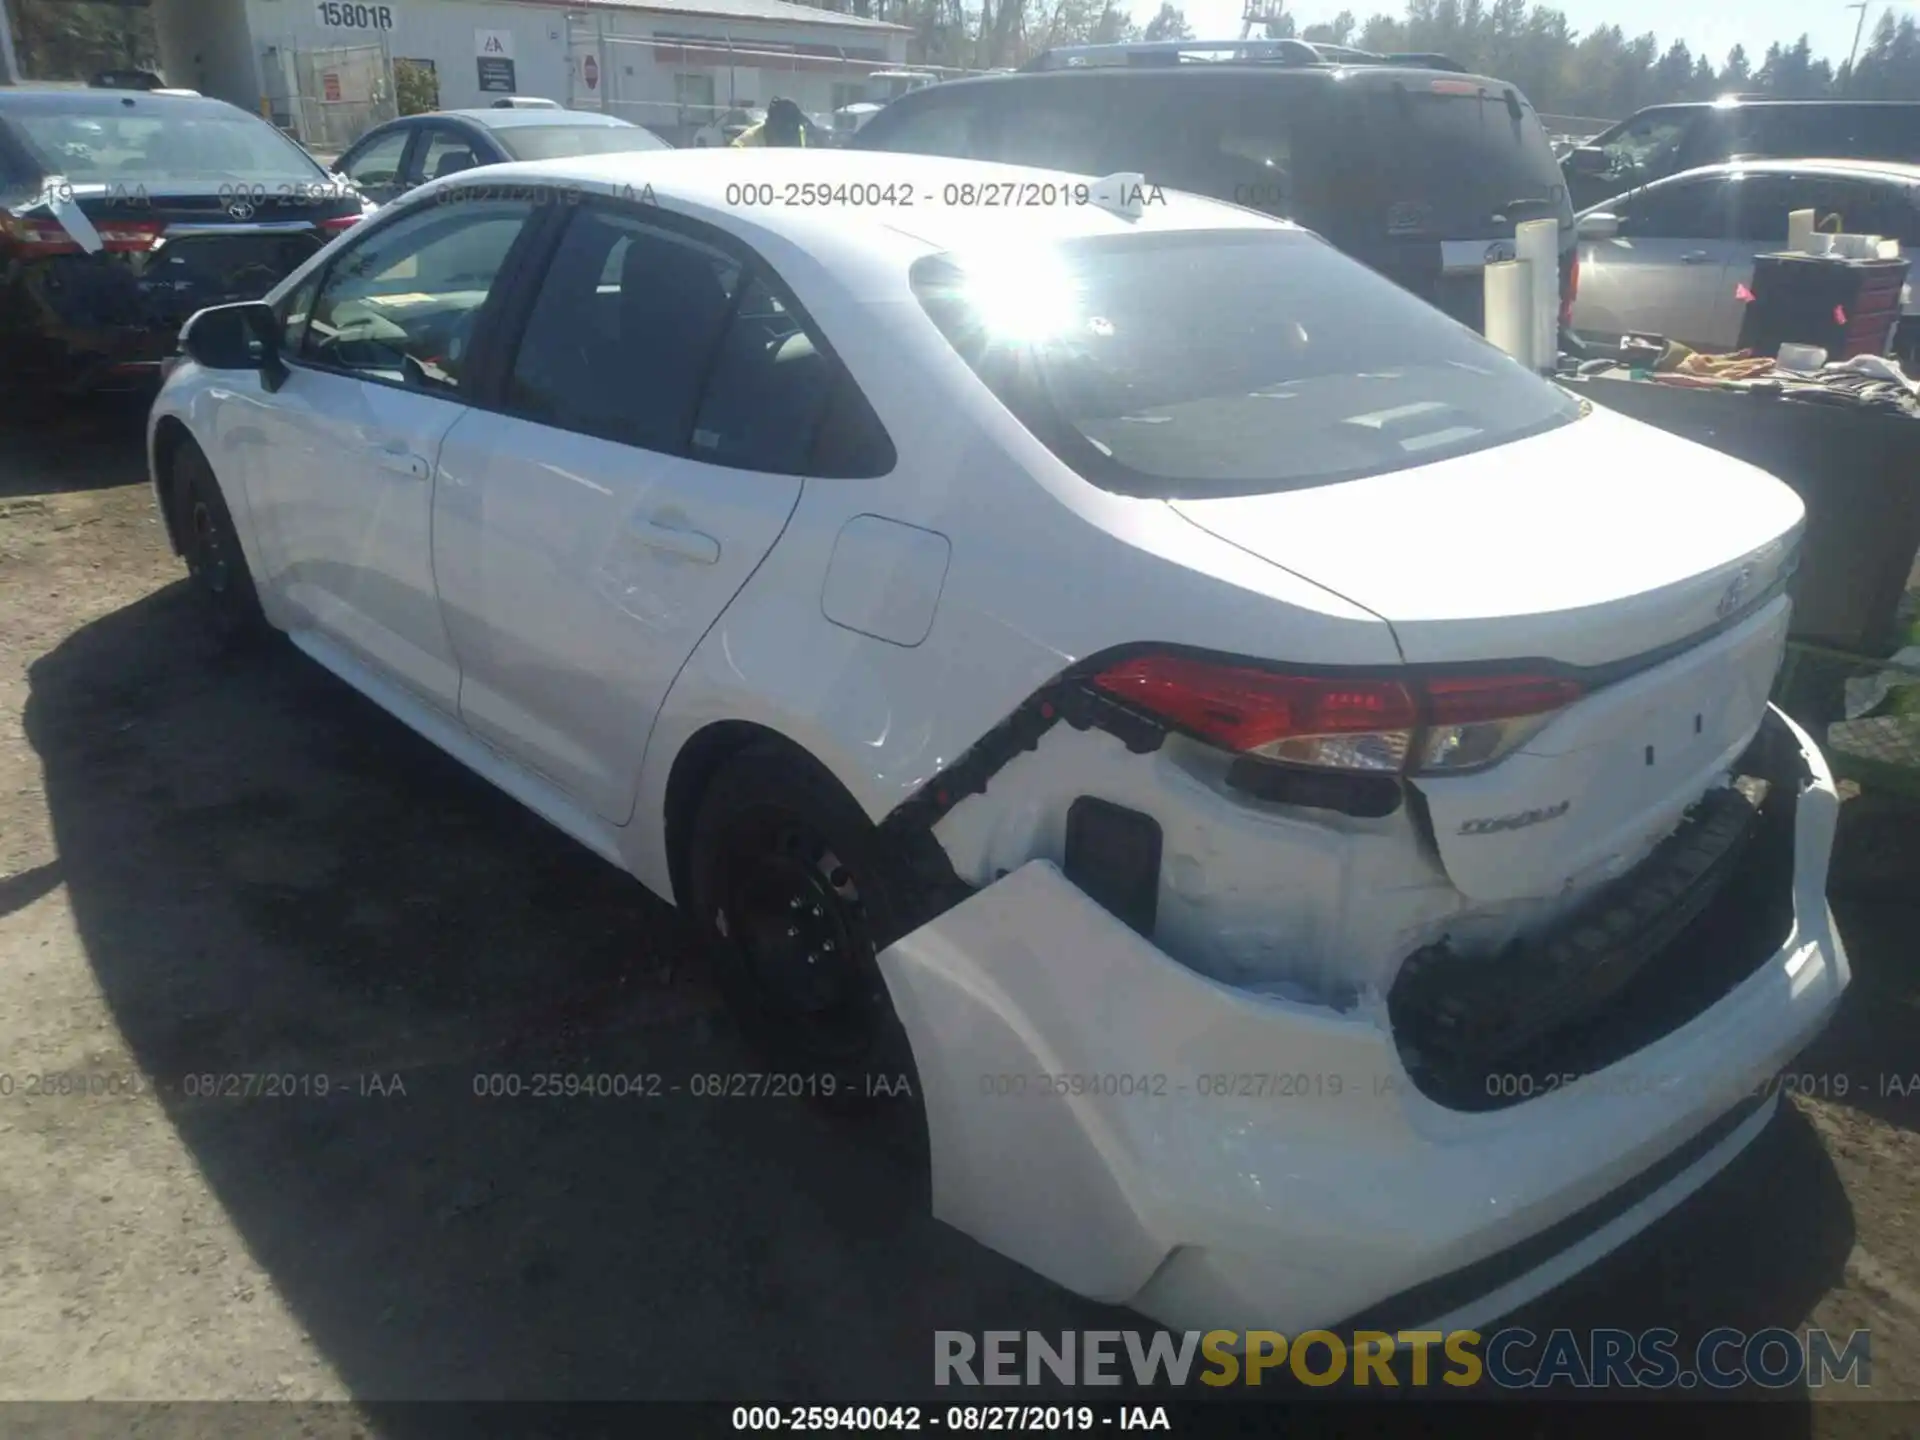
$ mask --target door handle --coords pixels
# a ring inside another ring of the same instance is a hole
[[[423,481],[429,478],[431,470],[428,460],[403,449],[380,447],[373,452],[376,463],[382,469],[414,479]]]
[[[1709,261],[1711,257],[1708,251],[1701,250],[1684,253],[1681,258],[1683,263],[1691,265],[1705,263]]]
[[[640,539],[648,548],[704,564],[716,564],[720,558],[721,546],[717,539],[698,531],[674,528],[654,522],[648,522],[640,527]]]

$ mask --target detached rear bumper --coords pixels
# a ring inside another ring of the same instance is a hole
[[[1047,862],[1033,861],[889,948],[880,963],[916,1053],[928,1107],[935,1215],[1071,1289],[1186,1329],[1299,1329],[1363,1317],[1377,1328],[1469,1325],[1509,1311],[1577,1273],[1689,1196],[1758,1134],[1777,1105],[1768,1083],[1825,1024],[1849,981],[1849,965],[1824,897],[1839,798],[1817,746],[1777,711],[1807,770],[1793,815],[1792,928],[1786,941],[1725,995],[1649,1045],[1581,1080],[1484,1114],[1446,1107],[1420,1090],[1403,1066],[1383,999],[1338,1012],[1223,986],[1179,965],[1097,906]]]

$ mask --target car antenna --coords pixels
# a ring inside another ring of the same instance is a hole
[[[1138,172],[1118,172],[1094,180],[1090,187],[1090,203],[1119,217],[1131,220],[1140,218],[1144,214],[1145,204],[1146,176]]]

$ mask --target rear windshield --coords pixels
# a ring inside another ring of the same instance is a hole
[[[673,148],[646,129],[636,126],[542,126],[504,127],[495,134],[515,158],[530,161],[599,154],[660,150]]]
[[[1400,469],[1496,446],[1570,422],[1582,413],[1578,400],[1516,364],[1484,339],[1304,231],[1260,230],[1105,237],[1012,255],[927,257],[910,277],[921,304],[947,340],[1022,423],[1087,480],[1116,493],[1155,498],[1217,498],[1304,488]]]
[[[1366,235],[1414,239],[1473,239],[1506,236],[1522,220],[1554,218],[1571,227],[1573,214],[1564,179],[1546,133],[1531,105],[1509,87],[1468,80],[1437,80],[1368,87],[1357,98],[1359,136],[1369,163],[1345,166],[1344,217]]]
[[[46,175],[61,175],[73,183],[139,186],[155,191],[181,185],[289,181],[308,183],[325,173],[299,147],[265,122],[239,112],[204,111],[160,115],[150,108],[144,114],[94,113],[78,110],[15,112],[7,118]]]

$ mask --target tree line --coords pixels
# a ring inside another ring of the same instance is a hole
[[[1920,99],[1920,27],[1912,16],[1883,11],[1854,64],[1814,55],[1808,35],[1775,41],[1757,56],[1738,44],[1722,59],[1693,51],[1683,40],[1664,45],[1652,32],[1631,38],[1616,24],[1578,33],[1559,9],[1522,0],[1409,0],[1402,15],[1377,13],[1364,20],[1346,10],[1331,21],[1298,27],[1291,15],[1266,25],[1267,36],[1332,42],[1378,52],[1435,52],[1448,55],[1472,71],[1514,81],[1542,113],[1617,119],[1647,105],[1741,93],[1787,98]],[[988,68],[1016,65],[1054,45],[1196,38],[1181,8],[1167,0],[1141,25],[1118,0],[815,0],[826,7],[904,24],[916,30],[915,57],[923,63]]]

